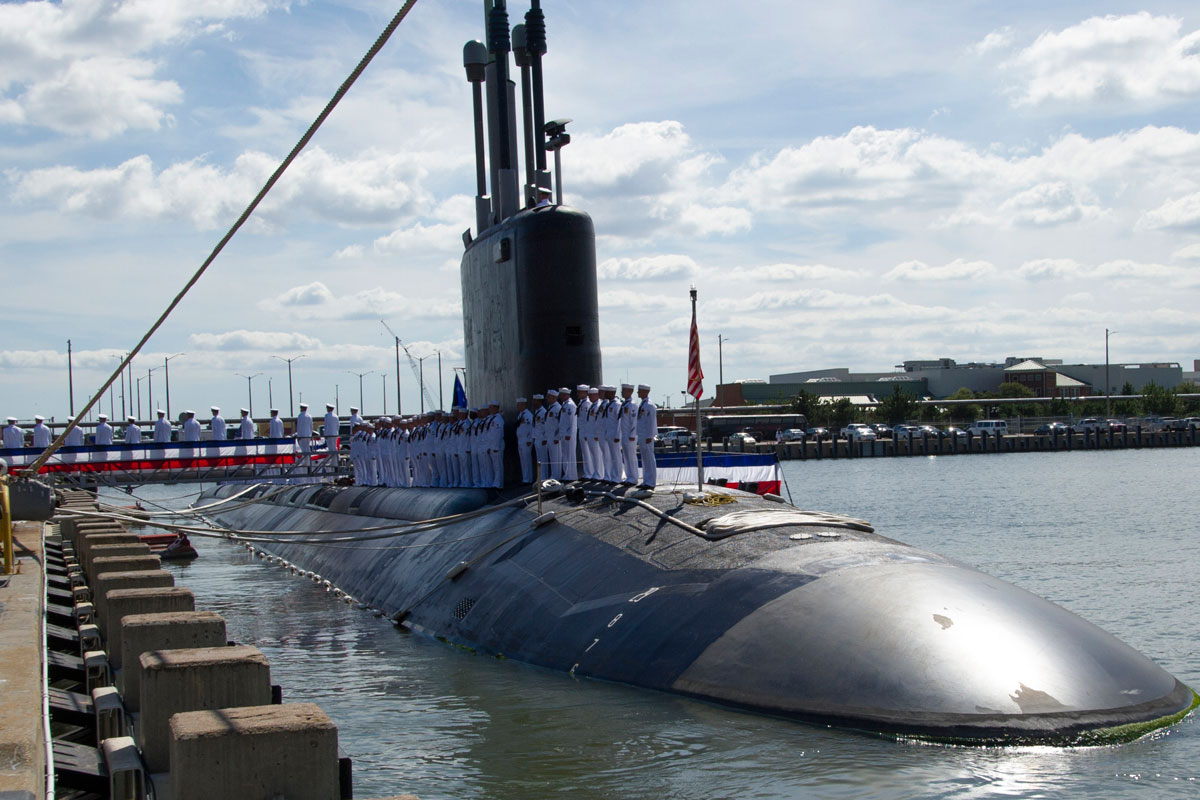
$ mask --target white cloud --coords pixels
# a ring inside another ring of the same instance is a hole
[[[995,272],[995,267],[987,261],[967,261],[963,259],[958,259],[941,266],[932,266],[916,260],[900,263],[883,275],[885,280],[906,280],[923,282],[930,281],[958,281],[973,280],[986,277]]]
[[[623,281],[630,280],[635,281],[680,279],[694,276],[699,268],[691,257],[682,255],[662,254],[662,255],[634,258],[613,258],[605,260],[597,266],[598,276],[602,279]]]
[[[460,235],[466,226],[457,224],[438,224],[426,225],[417,223],[409,227],[395,230],[385,236],[377,238],[373,244],[373,251],[379,254],[422,255],[431,251],[444,253],[449,252],[461,253],[462,245]]]
[[[1142,230],[1177,229],[1192,229],[1200,227],[1200,191],[1181,197],[1166,201],[1160,206],[1147,212],[1138,220],[1137,227]]]
[[[1000,211],[1006,215],[1011,223],[1039,226],[1050,226],[1099,216],[1103,210],[1090,198],[1090,192],[1077,189],[1061,181],[1041,183],[1017,193],[1000,204]]]
[[[971,51],[977,55],[984,55],[994,50],[1007,48],[1013,43],[1013,31],[1011,26],[1004,26],[987,34],[984,38],[971,47]]]
[[[292,319],[305,320],[344,320],[377,319],[393,315],[425,319],[452,319],[461,315],[461,306],[458,297],[440,299],[408,296],[376,287],[341,296],[335,295],[324,283],[317,281],[304,285],[293,287],[276,296],[259,301],[258,308]]]
[[[237,330],[221,333],[193,333],[188,338],[189,348],[194,350],[279,352],[315,349],[320,349],[322,345],[319,339],[298,333],[264,331]]]
[[[843,269],[819,264],[803,265],[779,263],[749,267],[739,267],[730,271],[729,277],[735,280],[764,281],[827,281],[859,279],[862,275],[860,271]]]
[[[14,198],[25,203],[52,203],[62,210],[104,219],[185,219],[200,230],[231,225],[278,164],[276,159],[261,152],[248,152],[239,156],[227,170],[198,160],[175,163],[156,173],[149,155],[136,156],[113,168],[79,169],[65,165],[9,174],[15,183]],[[354,225],[388,221],[414,214],[430,204],[421,184],[426,172],[410,155],[366,154],[356,159],[341,159],[317,147],[300,154],[254,214],[261,224],[273,224],[296,215]]]
[[[1027,280],[1039,281],[1044,280],[1058,280],[1079,276],[1082,271],[1081,265],[1073,259],[1065,258],[1045,258],[1024,262],[1017,271],[1017,275]]]
[[[260,16],[273,4],[262,0],[130,0],[121,4],[92,0],[68,0],[62,3],[24,2],[0,5],[0,122],[46,127],[59,132],[101,139],[115,136],[129,129],[156,130],[172,121],[166,108],[180,103],[183,91],[175,81],[156,78],[163,65],[150,55],[159,47],[222,32],[224,20]]]
[[[728,206],[719,206],[711,207],[693,203],[685,206],[680,212],[680,222],[685,229],[691,230],[703,236],[711,234],[728,235],[751,229],[752,215],[745,209]]]
[[[1200,262],[1200,242],[1182,247],[1174,252],[1171,256],[1172,260]]]
[[[1133,102],[1155,105],[1181,101],[1200,92],[1200,55],[1195,51],[1200,39],[1200,30],[1181,35],[1182,21],[1177,17],[1156,16],[1143,11],[1132,15],[1093,17],[1058,32],[1043,33],[1030,45],[1015,56],[1008,66],[1021,74],[1023,84],[1014,89],[1014,103],[1019,106],[1046,106],[1058,104],[1100,104]]]

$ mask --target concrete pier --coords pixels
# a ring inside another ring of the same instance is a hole
[[[94,602],[97,615],[101,623],[107,624],[107,595],[110,591],[125,589],[146,589],[170,587],[174,585],[174,578],[171,572],[162,569],[100,573],[94,581]]]
[[[195,612],[195,601],[193,593],[185,587],[172,586],[164,588],[119,589],[108,592],[106,599],[108,612],[103,621],[101,629],[112,669],[118,670],[128,663],[121,645],[124,618],[130,615],[153,614],[164,612]],[[165,649],[174,645],[164,644],[150,649]]]
[[[171,612],[133,614],[122,617],[118,646],[112,649],[119,653],[120,668],[117,684],[129,711],[140,711],[141,671],[140,657],[143,653],[155,650],[219,647],[225,645],[227,636],[225,621],[220,615],[210,611],[175,611]],[[123,590],[133,592],[144,590]]]
[[[42,649],[41,628],[44,591],[42,568],[41,523],[18,522],[13,524],[14,549],[20,568],[18,575],[0,576],[0,721],[0,797],[44,797],[46,765],[42,721],[41,678]]]

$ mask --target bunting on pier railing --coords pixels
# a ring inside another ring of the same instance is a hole
[[[781,474],[777,458],[773,454],[704,453],[703,461],[705,485],[719,485],[759,494],[778,494],[781,487]],[[697,462],[696,453],[660,453],[656,457],[659,486],[672,484],[695,485],[697,481]]]
[[[313,437],[309,453],[302,453],[295,439],[266,439],[188,442],[94,445],[59,448],[41,469],[40,473],[135,473],[165,477],[175,473],[214,469],[236,470],[244,468],[257,471],[300,464],[305,458],[314,465],[329,457],[331,444],[335,454],[339,440]],[[0,454],[12,468],[20,469],[34,462],[43,452],[43,448],[0,449]]]

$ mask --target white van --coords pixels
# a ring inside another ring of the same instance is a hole
[[[1008,435],[1007,422],[1003,420],[976,420],[968,427],[967,432],[973,436],[977,436],[984,433],[991,435]]]

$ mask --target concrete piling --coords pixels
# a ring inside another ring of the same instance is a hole
[[[146,570],[99,573],[94,581],[95,595],[93,600],[97,616],[101,623],[107,624],[107,593],[117,589],[162,588],[174,586],[174,578],[172,572],[161,570]]]
[[[140,718],[137,739],[148,769],[152,773],[167,771],[170,767],[170,717],[178,712],[209,710],[271,704],[271,693],[268,660],[257,648],[247,645],[150,651],[141,654]]]
[[[88,577],[94,580],[96,575],[106,572],[153,570],[162,569],[161,557],[151,554],[148,549],[144,552],[124,554],[98,555],[92,559],[91,573]]]
[[[319,706],[309,703],[290,704],[184,712],[176,714],[170,719],[170,795],[173,800],[206,800],[223,796],[229,786],[238,786],[238,796],[246,799],[284,797],[290,800],[325,800],[339,796],[337,728]]]
[[[136,614],[148,614],[164,612],[192,612],[196,608],[193,592],[185,587],[172,586],[163,588],[120,589],[108,591],[106,600],[108,612],[103,620],[102,632],[109,654],[110,664],[114,670],[120,669],[127,662],[121,646],[122,625],[124,617]],[[171,645],[165,645],[159,648],[146,649],[167,649]]]
[[[118,687],[130,711],[140,711],[141,666],[140,655],[155,650],[214,647],[225,646],[227,636],[224,618],[214,612],[186,610],[128,614],[121,619],[118,650],[121,667],[118,677]],[[128,592],[146,590],[122,590]]]

